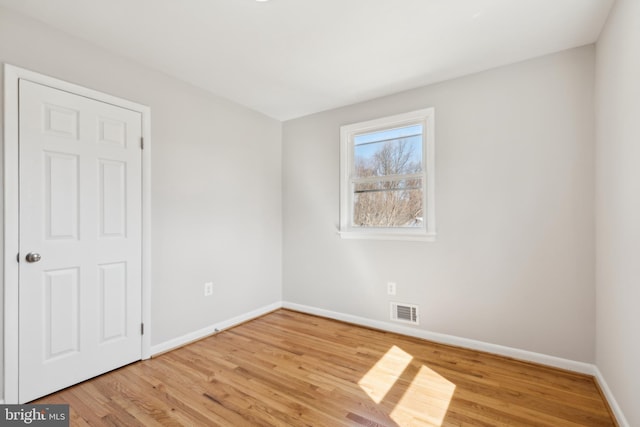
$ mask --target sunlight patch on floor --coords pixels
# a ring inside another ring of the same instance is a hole
[[[379,404],[400,377],[413,358],[412,356],[396,346],[392,346],[387,352],[360,380],[358,384],[368,395],[375,403]]]
[[[425,422],[432,425],[441,426],[447,413],[448,409],[456,388],[454,384],[423,364],[402,397],[396,405],[390,415],[393,420],[400,425],[413,425],[417,422]]]

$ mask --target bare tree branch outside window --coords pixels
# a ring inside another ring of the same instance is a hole
[[[381,142],[373,153],[367,156],[356,156],[354,173],[356,178],[381,178],[360,180],[354,184],[354,196],[353,225],[361,227],[418,227],[422,225],[423,217],[423,185],[422,178],[414,175],[422,173],[422,155],[416,151],[415,137],[422,135],[417,135],[412,138],[400,138]]]

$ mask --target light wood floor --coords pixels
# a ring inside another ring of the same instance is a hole
[[[592,377],[383,332],[285,310],[281,310],[152,359],[136,363],[46,397],[35,403],[70,403],[72,425],[155,426],[159,425],[224,426],[510,426],[607,426],[616,425]]]

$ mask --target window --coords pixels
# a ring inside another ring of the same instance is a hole
[[[341,127],[341,176],[340,235],[344,238],[361,238],[435,241],[434,178],[434,108],[429,108],[412,112]]]

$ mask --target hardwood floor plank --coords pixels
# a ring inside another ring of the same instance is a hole
[[[280,310],[146,361],[133,364],[41,399],[37,403],[70,403],[71,425],[78,426],[320,426],[523,426],[573,427],[578,426],[616,426],[610,411],[592,377],[466,349],[438,344],[414,338],[366,328],[287,310]]]

